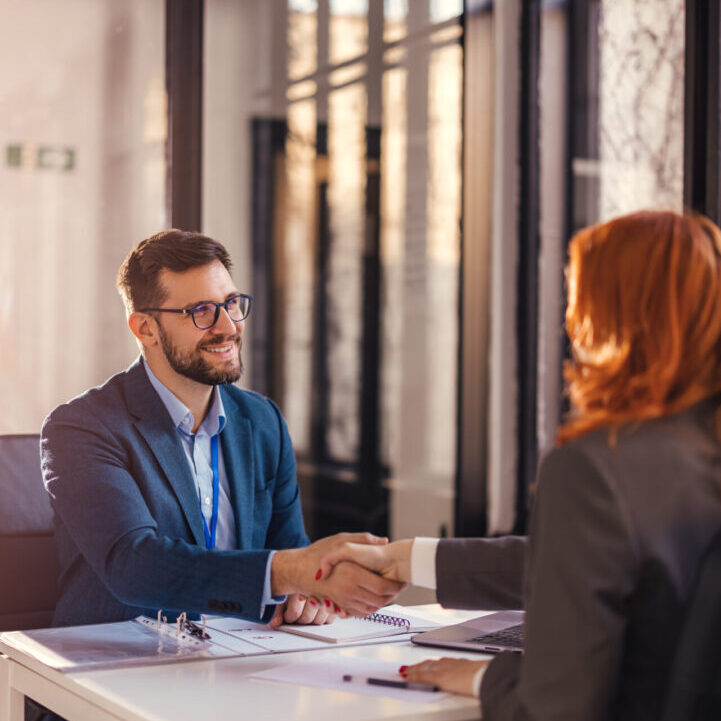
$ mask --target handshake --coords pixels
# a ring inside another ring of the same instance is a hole
[[[288,599],[278,607],[271,622],[272,626],[288,623],[308,623],[319,624],[332,622],[336,616],[366,616],[392,601],[410,581],[410,558],[413,541],[409,539],[390,543],[386,539],[367,533],[341,533],[320,540],[306,547],[276,551],[271,566],[271,591],[273,596],[287,595]]]

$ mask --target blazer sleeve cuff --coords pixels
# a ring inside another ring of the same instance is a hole
[[[431,589],[437,589],[436,566],[436,556],[439,539],[422,537],[418,537],[414,539],[411,550],[410,569],[410,580],[413,585]]]
[[[476,698],[480,698],[480,693],[483,679],[488,668],[488,664],[485,664],[477,671],[472,680],[473,693]]]
[[[276,596],[272,596],[271,587],[271,569],[273,557],[277,551],[273,550],[269,553],[266,566],[263,590],[263,597],[262,595],[259,617],[264,619],[267,614],[267,608],[269,605],[274,613],[275,606],[284,602],[288,599],[286,595]]]
[[[519,654],[507,652],[500,654],[493,659],[489,665],[485,667],[485,672],[482,677],[480,688],[480,696],[482,715],[493,718],[495,709],[510,707],[510,697],[513,693],[518,681],[523,657]]]

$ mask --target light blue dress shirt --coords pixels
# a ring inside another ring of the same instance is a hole
[[[143,364],[150,382],[166,408],[178,432],[198,494],[201,510],[209,529],[211,524],[213,501],[213,482],[211,456],[211,438],[222,431],[226,423],[226,418],[221,396],[218,387],[214,387],[210,406],[208,412],[195,433],[192,432],[194,417],[190,411],[154,374],[143,358]],[[232,550],[237,548],[235,520],[231,503],[229,486],[222,451],[219,455],[219,487],[218,516],[216,530],[216,548],[220,550]],[[270,577],[272,559],[275,551],[271,551],[267,562],[260,616],[264,615],[265,605],[281,603],[286,597],[272,597]]]

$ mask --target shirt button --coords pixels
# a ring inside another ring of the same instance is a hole
[[[204,501],[206,505],[210,505],[211,503],[211,499],[208,497],[207,496],[204,500]]]
[[[182,422],[187,425],[189,423],[189,419],[186,417],[185,417]]]

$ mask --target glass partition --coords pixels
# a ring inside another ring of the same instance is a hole
[[[562,272],[567,239],[579,228],[643,208],[682,210],[683,191],[685,0],[649,3],[642,0],[546,0],[542,3],[539,102],[541,113],[540,140],[540,225],[538,354],[538,444],[541,452],[551,447],[563,412],[561,373],[565,334],[563,329],[564,293]],[[570,92],[558,78],[570,78]],[[567,188],[564,168],[570,166]]]
[[[572,59],[575,74],[573,104],[569,109],[573,126],[572,167],[573,229],[641,208],[666,208],[681,210],[683,202],[683,181],[685,0],[650,3],[640,0],[585,0],[575,8],[573,32],[574,52]]]

